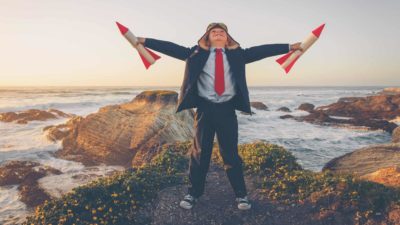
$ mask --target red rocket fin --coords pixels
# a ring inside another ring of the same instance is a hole
[[[139,53],[140,56],[147,70],[152,64],[151,63],[147,61],[145,57],[141,54]],[[147,48],[145,48],[146,52],[147,50],[151,56],[156,60],[157,60],[162,57],[158,56],[158,55]]]
[[[141,54],[139,53],[140,56],[147,70],[151,65],[151,63],[147,61],[145,57]]]
[[[300,55],[296,57],[285,69],[286,74],[289,72],[297,60],[299,59]]]
[[[116,23],[122,35],[124,35],[129,29],[121,24],[117,22]]]
[[[157,55],[157,54],[153,52],[149,49],[145,47],[145,48],[155,60],[158,60],[160,57],[161,59],[161,57]]]
[[[294,51],[293,49],[292,51],[291,51],[283,56],[277,59],[276,62],[277,62],[281,65],[291,56]]]
[[[312,31],[313,35],[314,34],[318,39],[321,33],[324,28],[325,24],[320,25],[319,27]]]

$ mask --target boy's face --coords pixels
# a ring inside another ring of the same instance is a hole
[[[216,28],[211,29],[209,35],[209,42],[211,46],[217,46],[222,47],[220,46],[225,46],[225,43],[226,45],[228,39],[227,34],[224,29],[218,27],[214,27]]]

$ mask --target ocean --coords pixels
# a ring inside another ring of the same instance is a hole
[[[306,102],[314,104],[316,107],[336,102],[340,97],[352,97],[373,95],[382,90],[384,86],[338,87],[283,87],[263,86],[265,87],[249,87],[250,101],[260,101],[268,106],[269,111],[251,109],[256,113],[251,116],[241,114],[240,111],[236,111],[239,123],[239,143],[246,143],[261,140],[280,145],[291,151],[303,167],[315,171],[320,171],[324,164],[333,158],[363,147],[374,144],[390,142],[391,138],[390,134],[382,131],[373,131],[331,127],[316,125],[304,122],[298,122],[292,119],[280,119],[279,116],[287,114],[298,115],[307,115],[307,112],[296,110],[299,105]],[[112,171],[122,170],[122,167],[104,165],[92,167],[85,167],[80,163],[54,158],[50,154],[60,148],[62,144],[49,142],[44,135],[42,129],[47,126],[64,123],[69,119],[56,119],[45,121],[34,121],[24,125],[12,123],[0,123],[0,164],[10,160],[25,160],[36,161],[55,168],[61,170],[64,174],[45,177],[39,180],[41,186],[46,187],[46,191],[58,196],[81,184],[88,183],[90,175],[102,176]],[[54,108],[64,112],[84,116],[96,112],[103,106],[131,101],[135,96],[145,90],[172,90],[179,93],[179,87],[35,87],[0,87],[0,112],[19,111],[29,109],[43,109]],[[27,212],[25,204],[18,200],[18,194],[17,185],[0,187],[0,225],[19,221]],[[288,113],[275,110],[284,106],[288,107],[292,112]],[[78,180],[71,177],[82,177]]]

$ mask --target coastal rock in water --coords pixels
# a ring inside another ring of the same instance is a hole
[[[384,88],[383,91],[379,92],[378,94],[394,95],[399,94],[400,94],[400,87],[387,87],[389,88]]]
[[[33,173],[41,174],[42,177],[48,174],[61,174],[61,171],[50,167],[44,166],[37,162],[27,161],[22,161],[14,160],[12,161],[8,161],[0,166],[0,186],[20,184],[28,179],[26,178],[32,175],[29,175]]]
[[[45,133],[48,140],[55,142],[59,140],[61,140],[70,134],[71,130],[74,126],[74,125],[82,120],[82,117],[80,116],[76,116],[68,120],[66,124],[52,125],[48,126],[44,128],[43,129],[43,130]]]
[[[153,91],[145,91],[136,96],[132,101],[124,104],[107,106],[100,109],[97,113],[93,113],[70,124],[68,134],[62,141],[63,148],[56,152],[56,156],[66,159],[78,161],[88,165],[97,165],[103,163],[110,165],[120,165],[126,167],[139,166],[150,161],[157,153],[161,144],[174,142],[192,140],[194,131],[193,128],[193,122],[194,110],[185,110],[176,114],[176,106],[178,93],[174,91],[162,90],[155,90]]]
[[[400,127],[396,127],[398,128],[395,128],[392,134],[392,142],[395,143],[400,143]]]
[[[281,107],[277,109],[277,111],[290,112],[292,111],[287,107]]]
[[[400,118],[400,94],[395,95],[380,95],[361,97],[346,97],[340,98],[337,102],[325,106],[321,106],[314,109],[314,105],[307,103],[301,104],[298,109],[307,111],[311,114],[303,116],[293,116],[292,118],[298,121],[302,122],[304,121],[320,125],[325,125],[348,128],[372,130],[383,130],[392,133],[395,128],[399,126],[393,121]],[[289,117],[281,117],[283,120]]]
[[[285,119],[292,118],[295,116],[288,114],[287,114],[280,116],[281,119]]]
[[[37,181],[41,178],[48,175],[53,174],[61,174],[61,171],[47,166],[44,166],[36,162],[26,161],[9,161],[0,166],[0,185],[19,185],[18,188],[20,196],[20,200],[30,207],[34,207],[42,203],[46,200],[50,200],[50,195],[43,190],[39,185]]]
[[[260,102],[250,102],[251,107],[253,107],[259,110],[268,110],[268,108],[264,103]]]
[[[302,103],[298,108],[298,110],[302,110],[304,111],[311,112],[313,111],[315,106],[313,104],[309,103]]]
[[[306,121],[315,124],[322,125],[326,125],[338,127],[352,128],[356,129],[375,130],[383,130],[392,133],[393,131],[398,125],[394,123],[385,120],[361,118],[351,118],[349,119],[337,118],[330,116],[324,112],[314,110],[309,115],[301,116],[293,116],[294,119],[300,122]]]
[[[353,98],[355,97],[342,99],[335,103],[324,106],[317,107],[315,110],[323,111],[325,113],[332,116],[341,116],[345,117],[374,119],[387,120],[392,120],[397,118],[400,114],[400,93],[395,95],[378,95]]]
[[[14,122],[21,124],[25,124],[29,122],[30,121],[36,121],[34,120],[42,121],[50,119],[54,119],[62,117],[68,118],[74,116],[71,114],[67,114],[61,111],[54,109],[50,109],[46,111],[42,110],[34,109],[30,109],[25,111],[19,112],[10,112],[0,113],[0,121],[5,122]]]
[[[376,172],[384,168],[400,166],[400,143],[389,143],[387,144],[380,144],[368,146],[354,151],[333,159],[326,163],[322,170],[328,170],[332,171],[336,173],[352,173],[357,176],[362,176]],[[375,175],[369,175],[370,177]]]

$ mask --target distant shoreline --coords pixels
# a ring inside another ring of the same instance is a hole
[[[180,88],[180,86],[0,86],[0,89],[13,88],[151,88]],[[290,86],[284,85],[286,86],[271,86],[267,85],[255,86],[249,86],[251,85],[247,86],[250,88],[267,87],[275,88],[276,87],[283,88],[281,87],[292,88],[321,88],[325,87],[330,88],[336,87],[341,88],[362,87],[379,88],[392,87],[396,85],[347,85],[349,86],[343,85],[331,85],[333,86],[323,85],[320,86],[316,85],[308,85]]]

